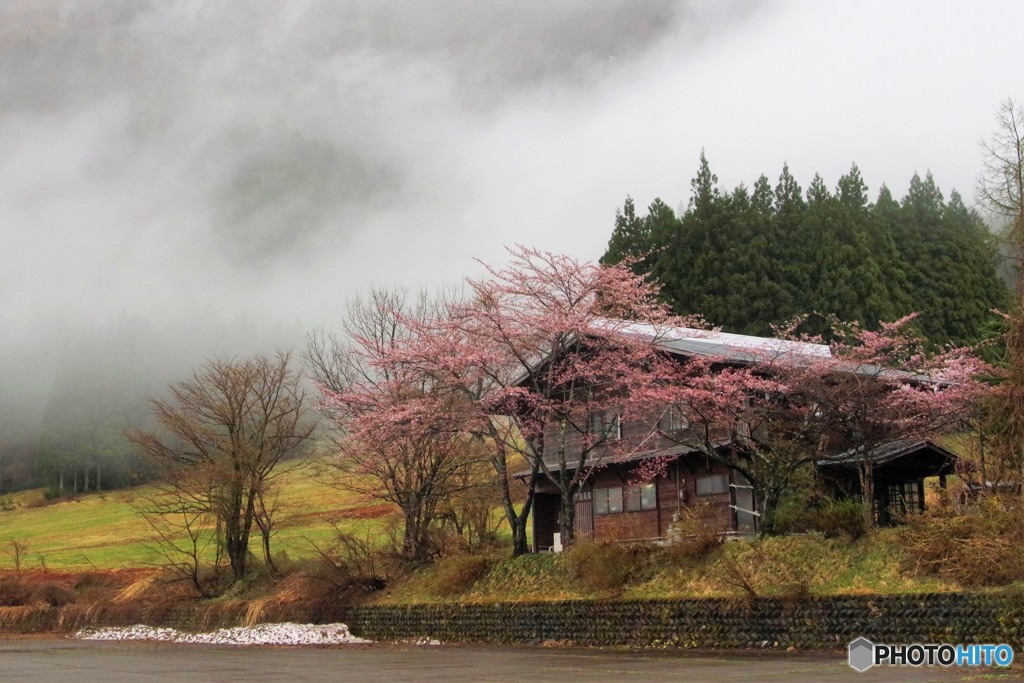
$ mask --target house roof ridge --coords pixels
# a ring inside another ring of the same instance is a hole
[[[827,344],[741,334],[671,325],[658,325],[651,323],[623,319],[603,318],[595,321],[594,326],[600,329],[612,329],[627,334],[636,334],[654,339],[656,343],[667,351],[676,353],[706,355],[748,360],[755,360],[766,352],[779,355],[792,354],[821,358],[832,358],[831,348]]]

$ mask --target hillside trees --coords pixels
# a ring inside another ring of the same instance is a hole
[[[279,353],[272,357],[260,355],[245,359],[214,358],[195,370],[190,378],[171,385],[168,399],[152,399],[150,405],[160,432],[133,432],[128,435],[159,473],[157,493],[144,508],[165,546],[184,534],[191,542],[168,549],[167,556],[182,555],[186,558],[180,566],[198,587],[199,546],[212,525],[215,529],[217,550],[227,556],[234,581],[244,578],[249,570],[249,542],[254,531],[261,534],[266,560],[271,564],[270,545],[272,500],[279,477],[309,452],[316,425],[309,412],[309,403],[298,372],[291,367],[290,353]]]
[[[118,321],[113,339],[101,339],[97,334],[82,332],[67,342],[56,359],[54,382],[39,431],[37,445],[39,457],[36,466],[36,476],[52,495],[118,488],[137,483],[150,473],[124,435],[125,430],[140,425],[144,419],[144,404],[138,397],[148,395],[150,387],[157,386],[133,341],[139,330],[134,321]]]
[[[751,190],[741,185],[729,193],[722,190],[703,153],[686,211],[676,218],[659,211],[656,230],[651,228],[654,214],[638,215],[632,202],[619,213],[603,263],[628,263],[634,272],[652,276],[677,314],[699,314],[727,331],[767,336],[773,324],[811,313],[864,322],[869,328],[920,311],[916,324],[933,344],[976,342],[983,328],[993,320],[992,309],[1006,306],[1006,293],[996,273],[997,258],[993,240],[978,215],[966,208],[955,191],[947,202],[930,175],[912,177],[907,195],[898,203],[883,186],[875,203],[868,202],[866,186],[858,168],[853,165],[831,191],[817,175],[805,192],[785,166],[772,192],[766,177],[759,177]],[[665,206],[657,199],[651,206]]]

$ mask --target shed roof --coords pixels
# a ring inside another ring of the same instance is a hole
[[[855,470],[861,461],[868,460],[881,473],[888,472],[897,473],[902,470],[913,470],[923,476],[932,476],[952,473],[960,459],[956,453],[938,443],[928,439],[903,439],[881,445],[869,451],[863,456],[856,455],[853,450],[847,451],[833,458],[819,460],[816,465],[827,470],[832,469]]]

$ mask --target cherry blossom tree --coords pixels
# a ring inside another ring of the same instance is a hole
[[[672,362],[656,349],[660,330],[678,322],[657,298],[657,290],[623,265],[601,266],[534,249],[516,247],[509,249],[510,261],[503,269],[485,265],[489,277],[467,280],[468,303],[457,304],[417,335],[417,343],[407,349],[402,361],[416,364],[461,395],[463,427],[487,448],[501,488],[505,514],[513,533],[513,553],[526,553],[526,526],[538,482],[542,476],[555,487],[561,498],[560,530],[564,542],[572,543],[576,498],[589,477],[608,460],[637,448],[644,435],[623,433],[623,427],[649,408],[652,390],[675,371]],[[521,468],[528,486],[521,506],[514,501],[512,476]]]
[[[990,385],[985,381],[994,371],[968,347],[950,347],[934,352],[929,351],[925,342],[914,330],[915,314],[884,324],[876,331],[867,330],[856,324],[833,324],[832,354],[829,358],[804,366],[793,363],[786,373],[792,386],[814,410],[817,418],[827,426],[831,453],[856,460],[862,501],[868,518],[873,514],[874,500],[872,451],[900,440],[933,437],[963,429],[978,401],[990,392]]]
[[[982,378],[990,369],[967,348],[954,348],[928,354],[922,341],[912,330],[913,315],[873,330],[831,321],[834,337],[825,354],[822,347],[781,341],[738,350],[730,357],[700,357],[681,362],[678,376],[661,388],[664,403],[680,406],[688,417],[691,429],[676,438],[745,476],[759,501],[763,534],[775,532],[774,513],[794,474],[814,462],[840,458],[855,461],[866,516],[871,517],[874,501],[872,452],[883,446],[905,439],[930,437],[961,428],[976,400],[989,390]],[[802,342],[821,341],[803,337]]]
[[[460,394],[439,383],[414,364],[402,361],[401,353],[444,309],[444,296],[432,297],[423,294],[412,301],[404,291],[377,289],[366,299],[355,299],[349,306],[341,337],[315,333],[307,340],[306,360],[322,394],[321,406],[340,426],[340,454],[335,486],[396,505],[403,514],[402,554],[412,560],[424,560],[434,549],[430,534],[443,504],[475,483],[465,475],[479,458],[478,447],[466,436],[458,403]]]

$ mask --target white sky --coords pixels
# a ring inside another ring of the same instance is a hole
[[[883,181],[901,198],[913,173],[931,171],[946,195],[956,187],[970,205],[981,158],[978,141],[991,133],[998,104],[1007,97],[1024,97],[1019,44],[1024,2],[592,2],[580,0],[509,2],[246,1],[242,2],[6,0],[0,11],[0,404],[15,399],[24,382],[40,386],[55,349],[85,327],[98,334],[123,317],[221,328],[241,321],[282,331],[280,339],[337,321],[346,299],[374,283],[433,287],[480,271],[472,259],[501,260],[503,244],[522,243],[596,260],[606,247],[616,209],[630,193],[642,208],[658,195],[674,208],[684,204],[702,147],[725,188],[767,174],[774,184],[784,161],[804,187],[818,171],[830,187],[856,161],[874,196]],[[200,351],[217,352],[216,334]]]

